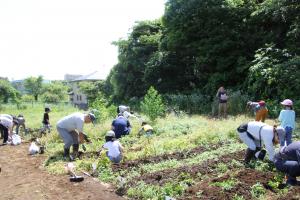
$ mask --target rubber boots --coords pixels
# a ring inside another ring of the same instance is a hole
[[[64,160],[66,160],[70,158],[70,148],[64,148],[64,155],[63,156]]]
[[[245,164],[248,164],[252,158],[253,158],[255,154],[255,150],[251,150],[250,148],[247,148],[244,160]]]
[[[71,157],[70,155],[71,161],[73,161],[78,157],[79,153],[79,144],[73,144],[73,154]]]

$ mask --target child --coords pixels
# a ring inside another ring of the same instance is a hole
[[[147,136],[149,137],[150,136],[153,134],[153,129],[150,125],[149,126],[147,122],[142,122],[142,128],[139,130],[138,135],[140,136],[143,131],[146,135]]]
[[[282,109],[281,111],[278,119],[281,123],[281,125],[285,130],[285,139],[281,141],[280,140],[280,145],[282,148],[285,144],[286,141],[286,145],[288,145],[292,143],[292,133],[294,128],[295,130],[295,113],[293,109],[293,104],[292,100],[288,99],[286,99],[281,103],[284,107],[283,111]]]
[[[114,131],[110,130],[111,131],[108,131],[105,138],[106,142],[102,147],[102,149],[104,148],[109,150],[106,153],[107,157],[115,164],[119,164],[122,159],[122,153],[124,149],[123,147],[115,137],[115,135]]]
[[[269,109],[267,109],[265,101],[262,100],[258,102],[252,102],[250,101],[246,104],[251,107],[255,113],[255,121],[258,121],[265,122],[266,116],[267,118],[268,110]]]
[[[49,134],[51,130],[50,131],[50,127],[49,114],[47,114],[51,111],[50,108],[46,107],[45,109],[45,113],[44,114],[42,124],[43,122],[43,130],[45,133],[47,129]]]

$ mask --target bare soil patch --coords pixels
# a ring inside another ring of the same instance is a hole
[[[8,145],[4,146],[0,146],[0,165],[1,169],[0,176],[0,187],[2,191],[0,199],[11,200],[62,200],[60,199],[69,200],[99,200],[103,199],[118,200],[123,199],[114,193],[114,188],[108,185],[102,183],[97,180],[86,176],[84,181],[79,183],[74,183],[69,181],[69,175],[50,175],[43,167],[43,162],[46,158],[46,156],[40,154],[33,156],[28,155],[28,151],[29,143],[24,143],[18,146],[12,146]]]

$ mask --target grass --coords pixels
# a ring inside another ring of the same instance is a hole
[[[166,159],[156,163],[141,164],[137,167],[122,170],[117,172],[113,172],[109,161],[104,154],[98,158],[96,156],[75,161],[76,172],[86,171],[90,172],[92,163],[96,163],[97,170],[101,181],[108,182],[118,187],[118,177],[122,176],[127,181],[133,180],[143,174],[148,174],[157,172],[168,169],[198,165],[210,159],[219,160],[222,156],[245,149],[245,145],[239,142],[236,131],[237,126],[253,119],[243,115],[222,120],[213,119],[205,116],[193,115],[189,116],[184,114],[179,117],[172,115],[157,120],[155,124],[149,124],[155,128],[155,134],[149,138],[144,136],[138,137],[137,134],[141,125],[139,120],[134,119],[130,120],[133,127],[131,134],[119,140],[125,148],[125,161],[140,159],[151,156],[158,156],[174,152],[187,151],[199,146],[207,147],[207,151],[181,159]],[[187,173],[183,173],[175,180],[165,182],[161,187],[157,185],[147,184],[141,181],[136,183],[126,191],[127,198],[146,199],[164,199],[165,196],[176,197],[180,197],[189,186],[194,184],[200,179],[209,175],[199,173],[196,178]],[[58,174],[65,174],[64,164],[67,163],[62,160],[63,143],[55,128],[56,122],[63,117],[74,112],[78,112],[77,109],[69,105],[62,104],[60,105],[51,105],[50,120],[52,127],[52,132],[41,138],[41,142],[46,145],[46,154],[48,158],[45,160],[44,165],[49,173]],[[17,110],[15,105],[3,105],[1,113],[5,113],[17,115],[21,113],[25,116],[27,127],[34,128],[40,128],[44,110],[44,104],[26,104],[22,110]],[[95,126],[88,124],[84,125],[84,130],[89,136],[92,142],[91,144],[87,144],[87,153],[99,150],[104,143],[104,135],[110,129],[112,118],[100,122]],[[245,167],[240,161],[234,160],[227,164],[219,162],[214,170],[216,174],[221,174],[228,173],[229,167],[235,171]],[[249,166],[255,170],[275,172],[274,166],[267,162],[252,162]],[[264,196],[266,191],[258,182],[251,189],[252,198],[260,198]],[[238,180],[228,180],[215,184],[223,190],[230,190]],[[283,177],[279,175],[274,180],[270,180],[269,185],[280,193],[283,193],[278,190],[279,184]],[[299,127],[294,133],[295,138],[299,138]],[[233,199],[245,199],[241,196],[235,195]],[[266,123],[273,125],[274,121],[269,119]],[[218,147],[211,150],[212,144]],[[202,197],[202,190],[197,195]]]

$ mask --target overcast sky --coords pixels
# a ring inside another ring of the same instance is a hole
[[[58,0],[0,0],[0,77],[7,77],[11,80],[22,79],[31,76],[36,76],[41,75],[46,79],[63,79],[65,73],[74,74],[87,74],[97,71],[103,72],[103,77],[106,77],[113,65],[117,63],[117,48],[110,43],[116,41],[120,38],[126,38],[135,21],[157,19],[163,15],[165,0]]]

